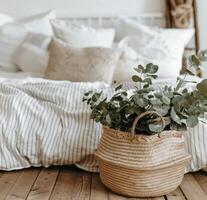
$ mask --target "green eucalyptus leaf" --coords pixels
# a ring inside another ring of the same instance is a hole
[[[159,77],[157,75],[153,74],[147,74],[147,76],[149,76],[153,78],[153,79],[157,79]]]
[[[187,125],[187,123],[186,119],[181,119],[181,123]]]
[[[146,65],[145,73],[146,72],[147,73],[154,74],[158,71],[159,67],[156,65],[152,65],[154,64],[150,63]]]
[[[149,130],[154,133],[161,133],[162,132],[164,127],[162,125],[158,124],[154,125],[156,124],[149,124]]]
[[[181,87],[182,87],[184,82],[183,79],[178,78],[178,82],[176,88],[175,87],[175,92],[179,91]]]
[[[83,95],[88,96],[94,92],[90,91],[88,92],[87,92]]]
[[[149,103],[150,102],[146,99],[141,97],[137,97],[139,98],[136,98],[136,102],[141,108],[145,108]]]
[[[181,92],[184,93],[188,93],[188,89],[186,88]]]
[[[159,99],[155,99],[157,98],[149,100],[151,101],[151,104],[161,106],[162,104],[161,100]]]
[[[132,75],[132,80],[135,82],[142,82],[142,78],[136,75],[134,75],[133,77]]]
[[[149,85],[153,84],[152,83],[152,82],[151,78],[146,78],[142,81],[145,82]]]
[[[162,96],[163,95],[159,92],[160,93],[156,93],[153,95],[157,98],[161,98]]]
[[[205,51],[201,51],[198,56],[200,61],[205,62],[207,61],[207,50],[203,50]]]
[[[111,118],[109,114],[107,114],[106,118],[106,122],[109,126],[111,123]]]
[[[204,80],[197,85],[197,88],[200,94],[206,98],[207,98],[207,79]]]
[[[138,69],[139,69],[143,71],[144,69],[143,65],[138,65]]]
[[[153,109],[159,113],[163,116],[167,115],[169,111],[170,107],[171,106],[165,105],[155,105],[154,104]]]
[[[191,55],[193,56],[190,56],[189,61],[192,66],[196,66],[196,67],[201,65],[201,61],[198,59],[200,58],[195,55]]]
[[[173,92],[168,90],[166,90],[162,93],[169,98],[173,98]]]
[[[173,107],[171,110],[171,117],[173,121],[180,125],[182,124],[180,118],[176,113]]]
[[[134,70],[138,73],[142,73],[142,70],[138,69],[139,68],[134,68]]]
[[[189,116],[187,120],[186,121],[188,127],[195,127],[197,125],[199,121],[198,122],[198,117],[194,116]]]
[[[123,86],[124,85],[120,85],[116,87],[115,90],[116,91],[121,90]]]
[[[122,95],[127,96],[127,91],[126,93],[125,91],[121,93]]]
[[[98,101],[102,94],[102,92],[98,93],[94,93],[91,99],[93,99],[91,100],[95,102]]]
[[[171,101],[169,97],[168,99],[168,97],[163,95],[162,98],[163,103],[168,104],[166,105],[170,105]]]

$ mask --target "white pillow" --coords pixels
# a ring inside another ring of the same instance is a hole
[[[52,20],[51,23],[53,27],[54,33],[57,38],[62,40],[70,45],[74,47],[83,47],[81,48],[90,47],[102,47],[109,48],[112,46],[114,39],[115,34],[115,30],[111,28],[103,29],[96,29],[82,25],[73,23],[67,21],[59,20]]]
[[[142,43],[145,43],[154,38],[154,35],[151,29],[151,27],[143,25],[135,21],[128,18],[123,17],[119,17],[115,22],[114,25],[116,32],[116,36],[115,40],[118,42],[122,40],[126,37],[131,36],[138,36],[142,38],[143,39],[139,41]]]
[[[0,13],[0,26],[5,25],[3,24],[9,23],[13,21],[13,18],[7,15]]]
[[[23,41],[28,33],[28,32],[23,26],[18,24],[13,23],[11,24],[6,24],[0,27],[0,68],[6,71],[14,71],[12,72],[18,71],[18,69],[14,62],[14,56],[16,51],[18,47]]]
[[[112,82],[113,72],[120,54],[119,50],[116,48],[92,48],[94,47],[86,48],[74,48],[60,40],[54,39],[51,43],[49,48],[50,50],[50,58],[48,66],[45,77],[49,79],[62,80],[67,80],[77,82],[94,82],[98,81],[105,82],[110,84]]]
[[[169,29],[155,28],[143,25],[129,19],[125,19],[121,18],[120,21],[120,25],[122,25],[123,31],[117,33],[120,37],[121,33],[124,38],[128,33],[128,38],[131,38],[131,42],[130,40],[127,41],[129,46],[136,50],[137,54],[137,64],[141,64],[145,65],[148,63],[153,63],[159,66],[158,76],[161,78],[172,77],[177,77],[182,67],[182,61],[183,57],[184,49],[188,42],[190,41],[194,34],[194,29]],[[131,72],[130,77],[126,75],[124,81],[131,81]],[[116,70],[121,70],[117,67],[115,71],[115,75],[117,73]],[[124,33],[124,31],[128,26],[128,28]],[[136,66],[131,66],[132,69]],[[131,68],[129,71],[132,72]],[[125,67],[130,67],[129,65]],[[131,25],[131,29],[129,28]]]
[[[24,41],[18,48],[15,55],[14,61],[17,66],[24,72],[31,72],[35,73],[44,74],[48,64],[49,54],[48,50],[48,46],[51,40],[51,37],[39,34],[28,34],[26,39]]]
[[[50,23],[50,19],[54,18],[54,11],[50,11],[50,12],[45,13],[30,17],[31,18],[26,18],[19,21],[16,21],[0,26],[0,66],[3,70],[10,71],[14,71],[14,72],[19,70],[16,64],[14,59],[16,54],[16,52],[20,45],[25,39],[30,32],[37,33],[41,33],[45,35],[51,35],[52,33],[52,29]]]
[[[50,21],[51,20],[56,18],[56,15],[54,10],[51,10],[49,11],[35,15],[18,20],[18,24],[19,23],[25,26],[28,31],[35,33],[43,34],[45,35],[52,36],[53,34],[53,30]]]
[[[135,74],[135,70],[134,69],[138,64],[138,55],[134,49],[129,46],[128,45],[127,41],[129,40],[127,38],[118,43],[119,44],[115,43],[114,45],[121,49],[121,55],[117,63],[117,65],[114,72],[113,78],[113,82],[118,83],[129,82],[133,79],[130,78]]]

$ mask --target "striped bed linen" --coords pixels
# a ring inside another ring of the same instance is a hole
[[[101,125],[97,124],[90,119],[90,110],[86,104],[82,102],[82,98],[85,92],[89,90],[98,91],[102,91],[105,96],[110,97],[114,92],[114,88],[108,86],[103,83],[75,83],[60,81],[53,81],[41,79],[30,78],[21,80],[10,80],[6,79],[0,82],[0,166],[0,170],[13,170],[31,167],[32,166],[37,167],[42,166],[47,167],[51,165],[65,165],[74,164],[84,170],[98,172],[98,166],[93,155],[99,142],[101,135]],[[186,148],[191,153],[193,158],[187,168],[187,172],[192,171],[196,171],[207,166],[207,135],[204,134],[207,129],[206,123],[200,122],[198,126],[193,129],[188,129],[186,136]],[[125,84],[124,87],[130,89],[131,85]]]

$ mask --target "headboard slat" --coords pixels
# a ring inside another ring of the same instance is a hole
[[[100,28],[107,24],[110,25],[110,24],[113,25],[114,20],[118,18],[118,17],[122,17],[122,16],[131,18],[141,22],[141,21],[148,22],[149,25],[156,25],[161,27],[165,27],[166,25],[165,13],[144,13],[143,14],[133,15],[121,15],[119,16],[115,15],[111,15],[93,16],[76,16],[64,18],[61,18],[61,19],[74,22],[78,22],[83,23],[89,26],[94,25],[94,24],[98,27]]]

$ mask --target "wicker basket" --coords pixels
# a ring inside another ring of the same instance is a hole
[[[192,156],[186,155],[185,150],[183,133],[175,131],[165,131],[158,135],[149,136],[143,135],[135,135],[135,128],[138,121],[146,115],[153,114],[157,115],[162,119],[164,127],[164,119],[158,113],[149,111],[151,112],[146,112],[136,118],[132,128],[132,133],[121,132],[107,127],[103,127],[103,134],[99,145],[95,155],[99,165],[101,179],[105,186],[106,186],[113,191],[120,194],[133,197],[152,197],[161,196],[169,193],[174,190],[180,185],[182,181],[187,160]]]

